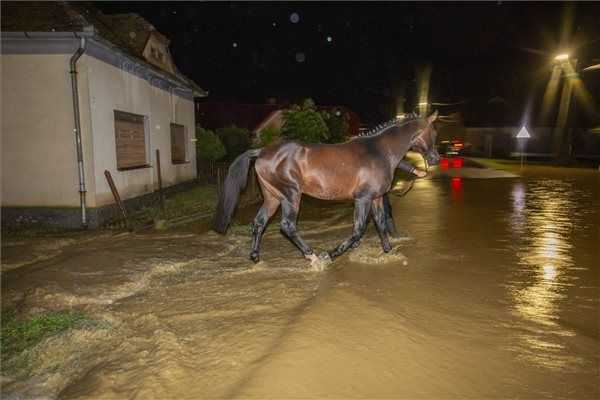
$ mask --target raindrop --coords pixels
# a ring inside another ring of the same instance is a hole
[[[298,23],[300,19],[300,17],[298,13],[295,12],[290,15],[290,21],[295,24],[296,23]]]
[[[332,41],[332,37],[331,36],[327,36],[326,41],[327,39],[327,42],[331,43]]]
[[[306,58],[304,53],[302,52],[298,52],[297,54],[296,52],[295,58],[297,62],[302,63],[304,62]]]
[[[274,27],[276,27],[277,24],[275,23],[277,22],[273,22],[272,25]]]
[[[233,42],[232,45],[234,48],[237,48],[238,45],[237,42]]]

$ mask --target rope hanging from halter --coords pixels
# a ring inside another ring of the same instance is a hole
[[[398,197],[402,197],[406,195],[413,187],[416,179],[412,179],[409,184],[408,187],[401,192],[390,192],[393,194]],[[424,147],[428,147],[426,143],[422,137],[417,135],[422,131],[420,130],[415,133],[415,137],[416,136],[412,143],[419,141]],[[423,154],[419,153],[421,156],[424,162],[425,167],[425,171],[428,172],[429,166],[427,160],[424,156]]]

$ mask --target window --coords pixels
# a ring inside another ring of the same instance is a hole
[[[148,166],[147,155],[147,141],[145,125],[145,116],[114,110],[116,146],[117,169],[122,170],[145,167]]]
[[[185,131],[185,127],[182,125],[171,123],[171,146],[172,162],[173,164],[186,163],[187,161],[187,147],[186,145],[187,143]]]
[[[159,49],[153,46],[151,46],[151,57],[155,60],[161,62],[163,62],[163,52]]]

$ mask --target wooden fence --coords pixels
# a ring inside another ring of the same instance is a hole
[[[199,165],[198,172],[198,178],[200,183],[209,184],[215,184],[217,188],[217,192],[220,196],[230,164],[231,163],[217,162],[203,162],[198,164]],[[260,191],[256,177],[255,171],[253,167],[253,163],[251,163],[249,173],[248,181],[246,189],[244,193],[250,198],[255,198],[260,196]]]

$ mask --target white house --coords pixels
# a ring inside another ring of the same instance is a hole
[[[109,170],[122,197],[130,207],[157,188],[156,149],[160,151],[163,186],[171,186],[195,179],[196,169],[194,138],[194,97],[202,97],[208,94],[178,71],[169,52],[169,41],[142,18],[134,14],[109,15],[61,2],[42,3],[2,3],[1,61],[2,77],[2,224],[43,223],[67,227],[98,226],[114,209],[114,200],[104,172]]]

